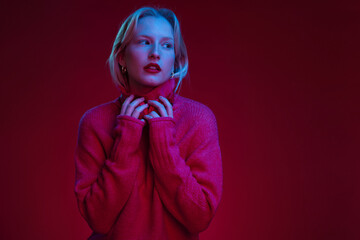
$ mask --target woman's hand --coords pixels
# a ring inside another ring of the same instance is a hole
[[[142,106],[137,107],[139,104],[145,100],[142,96],[142,98],[138,98],[133,101],[132,100],[134,99],[134,95],[131,95],[127,98],[126,98],[121,108],[120,116],[121,115],[126,115],[131,116],[138,119],[141,112],[149,106],[148,104],[140,105]],[[141,119],[141,121],[146,121],[143,119]]]
[[[153,100],[149,100],[148,103],[157,109],[160,114],[160,116],[159,115],[157,112],[153,111],[149,114],[148,115],[144,115],[144,118],[148,120],[149,119],[160,117],[165,117],[169,117],[173,118],[173,109],[171,103],[164,97],[160,96],[159,98],[162,102],[161,104],[160,102]]]

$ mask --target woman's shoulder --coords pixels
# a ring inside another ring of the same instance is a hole
[[[113,122],[116,117],[120,112],[120,105],[118,100],[120,99],[116,98],[115,100],[109,101],[93,107],[87,110],[82,116],[80,120],[80,125],[92,126],[96,126],[100,124],[104,124],[113,123]]]
[[[198,119],[204,120],[208,120],[212,122],[216,123],[215,115],[214,114],[212,110],[206,105],[198,101],[181,96],[178,95],[178,106],[176,106],[181,117],[182,116],[186,116],[187,119],[191,118],[195,120],[200,120]]]

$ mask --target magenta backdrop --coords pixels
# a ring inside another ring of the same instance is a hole
[[[73,159],[79,119],[87,109],[116,98],[119,94],[112,83],[105,63],[121,21],[136,8],[152,3],[173,9],[180,20],[190,59],[190,84],[183,85],[182,94],[208,105],[217,116],[224,169],[224,194],[217,214],[207,230],[199,235],[201,239],[217,240],[222,239],[270,240],[307,239],[360,239],[359,227],[360,223],[360,167],[359,160],[360,126],[359,72],[360,12],[359,4],[348,2],[280,1],[269,3],[257,3],[245,1],[196,1],[192,0],[174,1],[43,1],[0,1],[1,61],[1,141],[2,163],[0,178],[1,195],[0,210],[0,239],[85,239],[91,232],[78,211],[73,191],[75,170]]]

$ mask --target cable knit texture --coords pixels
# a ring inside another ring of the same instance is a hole
[[[174,118],[168,117],[153,118],[147,122],[128,116],[119,116],[122,103],[129,94],[124,94],[120,97],[112,101],[93,108],[87,111],[80,120],[77,144],[75,154],[76,177],[75,182],[75,193],[81,215],[86,220],[93,232],[89,239],[113,240],[152,239],[166,240],[199,239],[199,233],[206,229],[214,216],[222,195],[223,174],[217,127],[215,116],[209,108],[202,104],[173,93],[175,79],[171,79],[144,96],[148,100],[156,100],[161,95],[168,98],[173,105]],[[148,107],[147,113],[155,110]]]

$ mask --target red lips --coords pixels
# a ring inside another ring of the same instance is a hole
[[[152,73],[157,73],[161,71],[161,69],[159,65],[155,63],[151,63],[147,64],[144,68],[145,71]]]

